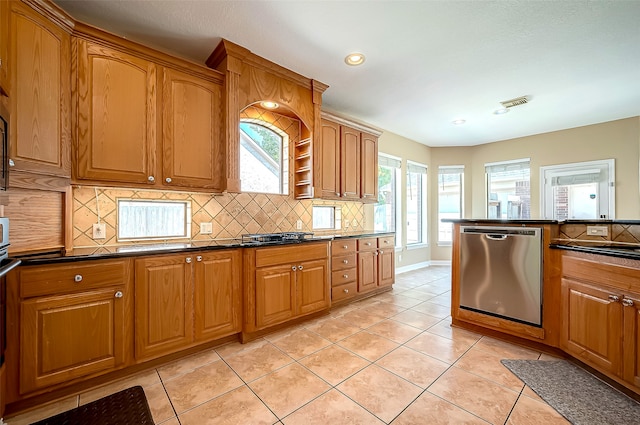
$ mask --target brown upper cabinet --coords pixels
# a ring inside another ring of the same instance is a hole
[[[365,202],[377,202],[377,173],[378,139],[379,133],[372,129],[366,128],[338,117],[322,113],[322,140],[319,158],[320,172],[320,190],[317,197],[329,199],[359,200]]]
[[[77,52],[77,73],[73,92],[76,108],[74,115],[77,133],[74,152],[74,181],[168,189],[173,187],[217,191],[224,191],[224,167],[220,165],[225,152],[222,136],[223,77],[217,72],[174,58],[80,24],[75,31],[74,47]]]
[[[63,184],[67,184],[71,175],[70,158],[70,101],[71,67],[70,34],[74,23],[54,7],[45,7],[34,3],[33,7],[20,1],[2,2],[2,27],[6,20],[5,12],[8,7],[9,35],[9,52],[7,61],[3,61],[0,73],[0,83],[8,85],[11,117],[9,157],[13,166],[10,185],[19,185],[26,173],[32,176],[54,176],[63,178]],[[6,31],[0,30],[2,46],[0,55],[6,55]]]
[[[9,1],[1,0],[0,3],[0,95],[7,96],[9,91],[9,77],[8,68],[9,60],[8,62],[9,50]]]

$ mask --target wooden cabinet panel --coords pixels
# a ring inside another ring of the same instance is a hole
[[[125,319],[124,298],[130,294],[122,294],[124,286],[46,298],[36,298],[27,300],[21,303],[21,337],[20,392],[23,393],[97,372],[112,369],[123,362],[125,357]]]
[[[20,1],[10,1],[10,78],[11,127],[9,155],[15,164],[15,170],[19,170],[61,177],[70,177],[70,123],[71,69],[70,34]]]
[[[163,175],[164,183],[173,186],[208,188],[222,190],[223,186],[224,167],[219,166],[223,163],[223,148],[220,127],[222,120],[222,86],[167,67],[164,72],[163,91]]]
[[[349,127],[341,126],[341,149],[340,153],[341,175],[341,180],[342,198],[347,199],[360,199],[361,171],[361,151],[360,132]]]
[[[379,251],[378,260],[378,282],[379,286],[387,286],[392,285],[395,281],[395,252],[394,248],[387,248]]]
[[[361,135],[361,197],[363,201],[372,202],[378,202],[378,138],[370,134],[362,132]]]
[[[163,355],[183,348],[191,343],[193,339],[193,287],[191,281],[191,257],[184,255],[152,257],[135,260],[135,336],[136,341],[135,354],[137,359]]]
[[[295,266],[285,265],[265,267],[256,270],[255,291],[256,289],[256,323],[259,329],[270,325],[280,323],[293,317],[296,313]]]
[[[0,0],[0,95],[8,95],[9,91],[9,72],[8,74],[9,58],[9,2],[6,0]],[[5,409],[0,409],[2,412]]]
[[[332,273],[332,286],[339,286],[351,282],[357,282],[357,267],[352,267],[347,269],[334,271]],[[353,265],[356,265],[356,262],[354,260]]]
[[[194,268],[194,303],[195,315],[194,324],[196,341],[212,340],[236,333],[241,331],[241,290],[240,286],[241,264],[240,250],[206,253],[196,256],[196,262]]]
[[[300,264],[296,273],[297,303],[297,314],[306,314],[324,309],[330,307],[330,287],[326,284],[328,273],[328,262],[325,258],[324,260],[311,261]]]
[[[357,293],[357,282],[354,282],[332,287],[332,301],[335,302],[342,301],[354,297]]]
[[[357,247],[357,243],[356,239],[341,239],[339,240],[334,240],[331,245],[332,251],[332,256],[337,256],[347,254],[355,254]]]
[[[340,125],[331,121],[322,120],[321,151],[322,158],[321,159],[322,168],[321,173],[321,193],[318,195],[322,198],[332,199],[339,198],[341,195],[340,141]]]
[[[377,241],[378,242],[376,238],[362,238],[357,240],[358,251],[373,251],[377,250],[378,245]]]
[[[157,124],[156,112],[157,108],[157,77],[156,64],[95,43],[77,39],[78,52],[77,121],[77,161],[76,179],[118,182],[151,183],[155,181],[155,164]]]
[[[624,313],[623,346],[623,376],[625,380],[640,388],[640,295],[634,294],[625,294],[622,301]]]
[[[590,285],[584,284],[574,280],[563,278],[562,285],[563,323],[560,344],[565,351],[588,364],[594,365],[603,370],[617,375],[621,375],[622,325],[622,304],[615,298],[609,298],[620,296],[614,292]]]
[[[360,293],[367,292],[378,287],[377,266],[377,251],[363,251],[358,253],[358,292]]]
[[[356,258],[356,254],[354,253],[349,255],[337,256],[332,257],[332,270],[334,271],[352,268],[357,265]]]

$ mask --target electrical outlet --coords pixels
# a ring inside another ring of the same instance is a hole
[[[212,222],[204,222],[200,224],[200,234],[212,234]]]
[[[297,220],[296,223],[296,228],[297,230],[301,230],[302,228],[302,220]]]
[[[606,226],[587,226],[587,235],[592,236],[608,236],[608,227]]]
[[[356,219],[352,220],[350,224],[351,224],[352,227],[357,227],[358,223]]]
[[[106,224],[104,223],[94,223],[93,226],[93,239],[96,240],[101,239],[105,239],[106,237]]]

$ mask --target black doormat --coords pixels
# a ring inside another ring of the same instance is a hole
[[[551,361],[527,360],[501,360],[501,362],[545,401],[574,425],[603,425],[640,424],[640,404],[581,368],[565,360]]]
[[[78,407],[32,424],[33,425],[155,425],[143,390],[141,386],[135,386],[84,405]]]

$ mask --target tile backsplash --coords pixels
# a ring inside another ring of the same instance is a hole
[[[594,222],[593,224],[577,223],[568,223],[560,224],[558,239],[570,242],[587,241],[596,241],[640,244],[640,224],[600,223]],[[595,236],[587,234],[587,226],[595,225],[607,227],[608,236]]]
[[[130,241],[119,243],[116,237],[117,221],[117,198],[191,201],[191,240],[201,241],[226,238],[236,238],[247,233],[268,233],[290,231],[297,231],[296,224],[298,220],[302,221],[302,231],[321,233],[312,229],[312,205],[333,205],[342,209],[342,222],[350,224],[349,231],[361,231],[366,229],[365,217],[363,204],[359,202],[348,202],[316,200],[295,200],[285,195],[278,195],[247,193],[227,193],[214,195],[205,193],[145,190],[112,188],[73,187],[73,248],[107,246],[131,244]],[[106,238],[93,240],[93,224],[98,222],[98,210],[101,222],[106,224]],[[200,235],[200,223],[213,223],[213,234]]]

